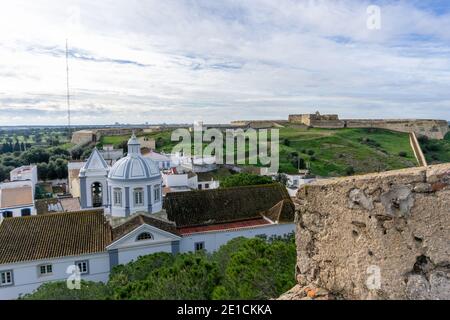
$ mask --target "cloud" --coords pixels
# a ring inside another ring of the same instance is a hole
[[[450,5],[445,1],[349,1],[237,0],[212,1],[202,0],[167,1],[113,0],[98,2],[83,0],[63,2],[54,0],[4,2],[0,17],[0,124],[64,124],[66,108],[65,93],[65,38],[69,39],[70,90],[73,113],[72,121],[76,123],[150,122],[191,122],[195,120],[226,122],[242,118],[286,118],[289,113],[312,112],[317,111],[339,113],[347,117],[403,117],[450,118]],[[369,30],[366,25],[368,5],[375,3],[381,7],[381,30]]]

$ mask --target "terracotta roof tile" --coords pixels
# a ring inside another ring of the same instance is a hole
[[[0,225],[0,264],[6,264],[24,261],[28,261],[102,252],[104,252],[107,245],[111,244],[112,238],[111,227],[104,217],[103,210],[91,210],[87,211],[83,211],[63,213],[59,213],[4,219]]]
[[[220,224],[200,226],[190,227],[179,228],[178,231],[181,235],[186,235],[190,234],[207,232],[214,231],[226,231],[244,228],[248,228],[272,224],[264,218],[259,218],[257,219],[246,220],[240,221]]]
[[[165,197],[164,208],[166,209],[168,220],[176,222],[177,227],[190,227],[200,225],[206,225],[260,218],[262,214],[269,210],[282,201],[291,202],[291,199],[285,187],[279,184],[267,184],[269,185],[250,186],[208,190],[172,193],[167,193]]]
[[[166,231],[173,234],[178,234],[177,230],[174,224],[168,221],[164,221],[164,220],[153,217],[146,215],[140,214],[133,217],[127,221],[113,229],[113,237],[114,241],[122,237],[135,229],[141,225],[146,224],[153,226],[161,230]]]
[[[7,208],[24,206],[29,205],[33,205],[33,194],[31,186],[22,186],[24,187],[12,188],[8,188],[0,189],[0,208]]]

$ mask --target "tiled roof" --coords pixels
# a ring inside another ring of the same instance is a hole
[[[214,231],[227,231],[239,229],[244,228],[258,227],[259,226],[272,224],[270,222],[263,218],[254,219],[227,223],[210,225],[191,227],[178,228],[178,232],[182,235],[186,235],[190,234],[207,232]]]
[[[35,201],[35,205],[36,209],[38,215],[51,213],[58,212],[63,212],[80,211],[81,209],[80,201],[78,197],[74,198],[63,198],[57,199],[59,198],[40,199]]]
[[[268,185],[250,186],[220,189],[196,191],[173,193],[167,193],[165,197],[164,207],[167,212],[168,220],[174,221],[179,228],[232,222],[237,221],[260,218],[262,214],[272,208],[281,201],[292,202],[285,187],[279,184],[270,184]]]
[[[61,198],[60,201],[64,211],[77,211],[81,210],[81,208],[80,199],[77,197],[73,198]]]
[[[22,186],[24,187],[12,188],[6,188],[0,189],[0,208],[7,208],[25,206],[29,205],[33,205],[33,194],[31,186]]]
[[[113,229],[113,239],[116,240],[122,237],[135,229],[141,225],[146,224],[153,226],[161,230],[166,231],[173,234],[178,234],[177,230],[174,224],[168,221],[164,221],[164,220],[148,216],[149,215],[140,214],[133,217],[129,220]]]
[[[284,199],[278,203],[274,206],[268,210],[262,213],[265,216],[271,220],[278,223],[281,222],[290,222],[294,221],[295,211],[295,207],[293,203],[290,199]]]
[[[86,254],[101,252],[105,251],[106,246],[110,244],[112,239],[112,235],[111,228],[105,218],[102,210],[91,210],[74,212],[60,213],[4,219],[0,226],[0,264],[6,264],[24,261],[28,261]]]

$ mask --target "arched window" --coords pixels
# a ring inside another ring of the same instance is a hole
[[[137,241],[148,240],[153,240],[153,235],[151,233],[147,232],[142,232],[144,233],[140,233],[137,237],[136,239]]]
[[[102,188],[102,184],[98,182],[94,182],[91,186],[92,202],[92,207],[101,207],[103,204]]]
[[[134,202],[135,206],[143,206],[144,204],[144,189],[142,188],[135,188],[134,191]]]
[[[114,188],[113,193],[113,202],[114,206],[119,207],[123,206],[122,205],[122,190],[119,188]]]

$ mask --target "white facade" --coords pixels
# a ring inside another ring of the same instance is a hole
[[[220,187],[220,182],[215,180],[210,180],[212,181],[198,181],[197,185],[197,189],[202,190],[216,189]]]
[[[32,182],[33,188],[35,187],[38,181],[38,175],[37,166],[35,165],[29,165],[13,169],[10,173],[10,181],[24,181],[28,180]]]
[[[78,262],[83,261],[87,261],[88,265],[88,272],[81,275],[81,279],[98,282],[107,282],[109,275],[109,256],[107,252],[102,252],[104,253],[77,256],[27,262],[10,264],[0,265],[0,273],[5,272],[12,271],[12,285],[0,285],[0,300],[15,299],[22,295],[32,292],[45,282],[54,281],[66,281],[71,274],[66,273],[68,268]],[[40,266],[46,266],[51,265],[52,272],[45,275],[40,275]]]
[[[175,167],[174,163],[171,160],[171,158],[163,154],[162,154],[152,151],[152,152],[145,154],[144,157],[156,162],[160,170],[167,170],[171,168],[171,167]]]
[[[185,187],[189,189],[194,190],[198,188],[198,179],[197,175],[191,175],[187,173],[184,173],[180,174],[162,174],[163,182],[164,187],[173,188]]]
[[[214,231],[210,231],[188,235],[184,235],[180,244],[180,251],[183,252],[195,251],[196,243],[204,243],[204,249],[209,252],[214,252],[231,240],[238,237],[242,237],[251,238],[264,235],[268,237],[275,236],[283,236],[295,232],[295,223],[290,223],[288,224],[273,224],[230,230]]]

